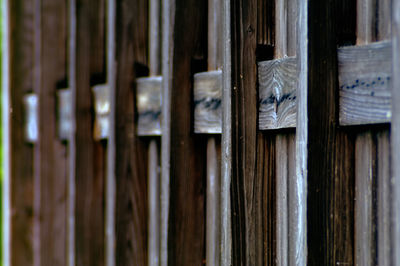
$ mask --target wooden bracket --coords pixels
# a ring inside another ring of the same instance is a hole
[[[161,95],[162,77],[160,76],[155,76],[153,77],[146,77],[137,79],[137,99],[138,121],[138,127],[137,132],[139,136],[161,136],[161,105],[162,99]]]
[[[296,127],[296,109],[297,77],[297,61],[296,57],[287,57],[285,58],[260,62],[258,63],[259,83],[259,129],[262,130]]]
[[[69,89],[61,89],[57,91],[58,123],[58,135],[60,140],[64,141],[68,140],[72,133],[72,114],[73,116],[71,90]]]
[[[222,134],[222,106],[221,102],[222,98],[222,70],[217,70],[215,71],[202,72],[194,75],[194,128],[194,133],[217,134]]]
[[[384,41],[366,45],[342,47],[338,49],[339,78],[340,94],[340,106],[339,119],[340,125],[357,125],[366,124],[387,123],[391,121],[391,98],[392,54],[390,41]]]
[[[31,94],[28,94],[23,97],[23,101],[25,106],[25,140],[29,143],[35,143],[38,141],[39,129],[38,120],[39,122],[38,115],[38,110],[39,100],[37,95],[33,93],[29,93]]]
[[[92,88],[95,103],[94,105],[95,113],[94,132],[93,132],[95,140],[100,140],[109,138],[110,117],[110,113],[111,109],[110,104],[110,90],[108,84],[103,84],[101,85],[97,85]]]

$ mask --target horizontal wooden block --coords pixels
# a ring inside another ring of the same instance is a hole
[[[137,95],[138,125],[137,132],[139,136],[157,136],[161,135],[161,109],[162,99],[161,95],[162,77],[160,76],[156,76],[152,77],[138,78],[137,81]]]
[[[109,137],[110,123],[110,114],[111,110],[110,101],[110,90],[108,84],[103,84],[101,85],[97,85],[92,88],[93,93],[95,102],[94,105],[95,116],[94,129],[94,139],[97,140],[107,139]]]
[[[391,71],[392,59],[391,42],[385,41],[359,46],[353,46],[338,48],[339,79],[340,93],[340,106],[339,121],[341,125],[355,125],[381,123],[388,123],[391,119]]]
[[[59,89],[61,90],[57,90],[57,109],[58,115],[57,113],[58,125],[58,135],[60,140],[69,140],[67,139],[71,136],[73,129],[72,120],[73,116],[72,103],[72,99],[71,90],[69,89]]]
[[[217,134],[222,133],[222,107],[221,103],[222,97],[222,70],[217,70],[215,71],[211,71],[199,73],[194,75],[194,128],[194,133]]]
[[[258,64],[259,86],[259,99],[260,103],[259,108],[259,129],[262,130],[296,127],[296,90],[297,76],[296,57],[287,57],[285,58],[260,62]]]
[[[29,143],[35,143],[38,141],[39,133],[39,124],[38,126],[39,121],[38,117],[39,100],[38,95],[33,93],[31,93],[24,96],[23,101],[25,108],[25,140]]]

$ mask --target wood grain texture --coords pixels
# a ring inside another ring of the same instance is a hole
[[[269,61],[258,62],[259,94],[259,130],[286,128],[295,127],[296,123],[296,88],[297,72],[296,57],[288,57]]]
[[[375,265],[376,263],[375,229],[374,212],[374,193],[376,178],[376,147],[373,141],[371,132],[366,132],[368,133],[358,135],[356,140],[355,151],[356,158],[355,171],[356,173],[355,178],[355,197],[356,201],[355,206],[355,256],[355,265]]]
[[[257,43],[260,45],[264,45],[273,46],[275,42],[274,40],[275,36],[275,12],[272,11],[275,9],[275,0],[257,0],[257,29],[258,27],[257,36]]]
[[[308,247],[307,258],[307,265],[347,265],[353,263],[353,245],[352,236],[353,220],[351,215],[353,206],[354,195],[352,189],[348,187],[354,177],[348,170],[352,169],[351,162],[352,139],[338,129],[338,122],[336,116],[338,112],[337,99],[338,82],[337,77],[337,47],[339,40],[336,35],[338,30],[349,21],[342,18],[340,5],[331,1],[320,1],[312,0],[308,2],[308,14],[301,9],[307,8],[307,4],[302,1],[300,9],[302,13],[300,17],[307,21],[308,29],[304,28],[304,21],[299,23],[300,63],[299,108],[297,130],[297,157],[298,162],[297,173],[301,178],[307,177],[308,186],[307,193],[307,243]],[[340,217],[349,217],[344,220]],[[340,2],[345,5],[345,0]],[[303,43],[308,39],[308,44]]]
[[[206,1],[186,0],[176,0],[169,3],[164,11],[164,16],[170,17],[164,21],[169,28],[164,33],[163,68],[164,92],[163,115],[162,158],[162,190],[165,185],[164,181],[168,178],[170,191],[169,197],[162,191],[162,203],[169,198],[168,236],[168,252],[167,259],[169,265],[201,265],[204,259],[205,251],[205,181],[206,173],[204,168],[206,155],[206,141],[204,137],[191,134],[193,117],[191,110],[192,90],[192,74],[206,69],[207,39],[207,5]],[[166,265],[164,252],[165,244],[162,239],[161,246],[162,250],[161,265]],[[163,224],[166,215],[162,213],[162,219]],[[160,232],[165,240],[165,232]]]
[[[222,122],[221,155],[221,179],[220,228],[220,265],[231,265],[232,257],[232,248],[231,197],[231,187],[232,165],[233,160],[232,153],[232,99],[232,83],[231,68],[232,64],[231,43],[231,5],[230,1],[224,1],[222,5],[222,17],[223,53],[222,57],[223,69],[222,86],[223,90],[222,95]]]
[[[11,229],[10,236],[11,245],[10,250],[10,261],[12,265],[33,265],[33,198],[33,146],[25,144],[24,137],[24,118],[23,95],[32,91],[33,85],[33,44],[34,38],[33,25],[34,13],[32,0],[26,1],[9,1],[9,22],[10,29],[15,29],[10,31],[10,77],[10,107],[13,111],[10,114],[11,147],[10,154],[10,206],[12,209],[10,216]]]
[[[254,0],[236,0],[231,2],[231,21],[232,65],[231,115],[232,171],[232,185],[231,189],[232,201],[232,265],[261,265],[275,260],[274,248],[271,244],[275,237],[272,224],[272,213],[265,213],[273,202],[273,190],[268,185],[274,183],[273,176],[269,171],[273,164],[273,159],[265,156],[274,156],[268,149],[268,136],[258,132],[257,120],[258,108],[257,73],[256,57],[258,28],[257,7],[258,2]],[[268,165],[262,164],[271,161]],[[263,188],[269,188],[263,192]]]
[[[157,136],[161,135],[161,107],[162,101],[161,94],[162,76],[154,76],[152,77],[138,78],[136,81],[136,89],[137,93],[136,97],[137,101],[138,122],[137,129],[137,134],[140,136]]]
[[[350,125],[380,123],[390,122],[391,116],[391,57],[392,59],[391,42],[379,42],[367,45],[345,47],[338,49],[339,71],[340,99],[340,112],[339,119],[341,125]]]
[[[400,264],[400,210],[398,207],[400,203],[400,104],[393,104],[392,109],[391,140],[391,152],[392,174],[392,182],[394,182],[393,189],[393,201],[391,209],[392,213],[393,236],[392,241],[394,249],[391,255],[394,265]],[[396,103],[400,101],[400,28],[400,16],[399,12],[400,8],[400,0],[393,0],[392,11],[392,47],[393,55],[392,70],[393,76],[392,97],[392,101]]]
[[[194,86],[193,90],[194,98],[194,133],[209,133],[220,134],[222,131],[222,107],[221,103],[222,91],[222,70],[215,70],[206,72],[198,73],[194,74]]]
[[[105,1],[79,0],[77,4],[77,29],[76,94],[76,176],[76,229],[75,233],[76,249],[76,265],[104,265],[105,246],[104,235],[105,230],[104,219],[105,167],[105,148],[102,143],[93,141],[93,104],[91,94],[91,86],[105,82],[105,25]]]
[[[376,181],[377,189],[377,200],[376,198],[377,211],[376,215],[377,219],[376,223],[377,237],[377,264],[382,266],[391,265],[391,233],[390,220],[391,194],[390,171],[390,154],[390,137],[388,131],[377,132],[377,149],[376,153],[377,159],[377,183]]]
[[[59,140],[57,133],[56,106],[56,94],[57,84],[67,79],[67,65],[68,35],[67,26],[68,20],[67,5],[67,1],[63,1],[41,0],[41,6],[40,57],[40,88],[35,88],[39,96],[39,138],[37,154],[34,156],[39,156],[39,164],[40,188],[35,186],[35,191],[40,193],[40,265],[65,265],[66,261],[67,225],[67,179],[69,175],[67,146]]]
[[[147,163],[148,154],[146,141],[136,137],[136,129],[134,117],[138,114],[135,104],[135,90],[131,87],[135,82],[135,68],[131,67],[136,63],[140,65],[148,65],[148,1],[144,0],[136,1],[118,1],[117,10],[117,22],[116,59],[117,63],[116,110],[116,179],[117,183],[116,230],[116,265],[148,265],[148,240],[148,207]]]

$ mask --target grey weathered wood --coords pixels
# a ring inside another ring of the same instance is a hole
[[[149,47],[149,61],[150,74],[151,76],[160,75],[161,69],[161,64],[160,60],[161,56],[161,30],[160,32],[161,24],[161,11],[160,13],[161,7],[161,0],[150,0],[149,3]]]
[[[393,0],[392,11],[392,49],[393,53],[392,70],[393,79],[392,84],[392,102],[397,104],[393,104],[392,107],[391,142],[392,179],[390,184],[393,184],[392,213],[393,217],[392,222],[393,228],[392,232],[393,246],[392,259],[393,257],[393,265],[400,265],[400,186],[400,104],[398,104],[400,101],[400,0]]]
[[[1,72],[1,114],[2,138],[1,142],[2,150],[2,160],[1,164],[3,171],[2,198],[2,218],[1,220],[3,232],[3,236],[1,241],[2,245],[2,253],[4,265],[11,265],[11,170],[11,160],[10,155],[11,147],[11,139],[10,108],[11,104],[10,79],[10,56],[9,52],[10,46],[10,41],[9,14],[10,14],[8,1],[3,1],[1,4],[2,26],[2,36],[1,49],[2,53]]]
[[[171,134],[170,130],[171,116],[171,107],[172,65],[170,61],[172,58],[173,44],[172,37],[175,8],[174,10],[175,0],[164,0],[162,7],[162,29],[163,33],[162,38],[162,74],[163,78],[162,87],[162,96],[163,100],[162,111],[162,129],[161,160],[161,190],[160,195],[161,199],[160,228],[160,266],[168,266],[168,227],[169,209],[170,187],[170,153],[171,147],[170,142]]]
[[[377,0],[378,7],[377,30],[377,39],[380,40],[390,40],[392,36],[391,35],[391,18],[392,0]]]
[[[105,265],[112,266],[116,264],[115,251],[115,245],[116,241],[115,232],[115,216],[116,196],[115,165],[116,155],[115,126],[115,110],[116,97],[115,93],[116,81],[115,49],[116,31],[115,27],[116,17],[116,13],[115,0],[108,0],[107,3],[107,54],[107,77],[106,77],[109,88],[109,101],[110,105],[109,120],[109,131],[107,147],[106,187],[105,192],[106,197],[105,208]]]
[[[220,164],[221,162],[219,157],[220,151],[217,147],[217,141],[215,137],[209,137],[207,145],[207,185],[206,204],[207,208],[206,219],[206,257],[207,265],[219,265],[219,238],[218,240],[220,230],[219,223],[219,207],[218,201],[220,194],[219,195],[220,187]]]
[[[149,146],[148,175],[149,191],[148,195],[149,209],[149,222],[148,253],[148,266],[158,266],[160,261],[159,257],[160,238],[159,239],[160,225],[159,221],[160,215],[160,196],[159,185],[160,181],[159,176],[159,172],[160,168],[159,163],[159,153],[156,140],[151,140]]]
[[[390,160],[386,159],[390,157],[390,152],[389,133],[385,131],[377,134],[377,178],[378,176],[377,185],[377,226],[377,265],[384,266],[392,265],[390,253],[391,248],[390,239],[391,235],[390,224],[390,197],[391,193],[390,188],[391,187],[390,180]]]
[[[221,203],[220,224],[221,228],[220,249],[221,254],[220,261],[220,265],[231,265],[232,257],[232,243],[231,220],[231,202],[230,191],[232,171],[232,119],[231,106],[232,108],[231,85],[232,80],[231,73],[231,21],[231,5],[230,1],[223,1],[222,7],[223,43],[223,57],[222,98],[222,150],[221,159],[222,163],[221,168]]]
[[[365,43],[369,43],[375,41],[376,23],[376,7],[375,0],[357,0],[357,38],[357,43],[360,44]]]
[[[340,97],[340,110],[339,119],[341,125],[351,125],[364,124],[383,123],[390,122],[391,116],[391,61],[392,55],[390,42],[385,41],[366,45],[358,46],[343,47],[338,49],[339,71]]]
[[[107,139],[110,135],[110,114],[111,110],[110,101],[110,88],[108,84],[100,84],[102,85],[97,85],[92,88],[94,103],[95,118],[93,132],[93,136],[95,140]]]
[[[278,265],[283,266],[288,266],[288,195],[288,144],[286,136],[282,135],[277,135],[276,138],[276,197],[277,233],[276,231],[277,251],[276,249],[277,256],[276,260]]]
[[[150,77],[140,78],[136,79],[137,89],[136,87],[137,95],[138,126],[138,136],[157,136],[161,135],[161,92],[162,76],[154,76]]]
[[[39,135],[39,115],[38,111],[39,105],[39,100],[37,94],[31,93],[26,95],[25,94],[23,101],[24,101],[25,109],[25,140],[29,143],[35,143],[38,141]]]
[[[298,0],[298,16],[297,45],[298,71],[299,75],[298,80],[297,103],[298,101],[297,112],[296,135],[296,185],[293,189],[295,198],[294,201],[297,202],[297,222],[295,234],[291,239],[296,247],[295,258],[295,265],[307,265],[307,178],[308,136],[308,76],[309,74],[308,65],[308,0]]]
[[[356,175],[355,188],[355,238],[355,259],[356,265],[374,265],[374,251],[375,249],[373,233],[374,228],[373,215],[373,183],[375,178],[374,170],[376,158],[375,157],[374,145],[372,139],[372,134],[368,132],[358,136],[356,142],[356,160],[355,171]]]
[[[259,84],[259,96],[260,100],[259,115],[259,127],[261,130],[270,129],[287,128],[296,126],[296,88],[297,82],[296,57],[288,57],[269,61],[258,62]]]
[[[57,90],[57,118],[58,136],[60,140],[68,140],[70,135],[71,135],[72,126],[71,122],[72,116],[72,110],[71,99],[72,95],[71,94],[71,90],[67,88],[68,89],[61,89]]]
[[[222,70],[215,70],[206,72],[198,73],[194,75],[194,120],[194,129],[195,133],[215,133],[217,134],[222,132],[221,126],[222,122],[221,112],[222,112],[221,100],[222,92]]]
[[[76,47],[77,25],[76,4],[76,0],[69,0],[69,65],[68,78],[71,96],[70,102],[71,114],[71,128],[68,141],[69,163],[69,169],[75,169],[76,165],[76,125],[76,57],[77,51]],[[67,226],[67,266],[75,266],[75,214],[76,190],[75,185],[76,171],[69,171],[68,182],[67,219],[68,219]]]

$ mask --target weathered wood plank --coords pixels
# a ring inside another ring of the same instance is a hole
[[[222,70],[215,70],[195,74],[194,77],[194,125],[194,133],[211,133],[218,134],[222,132],[222,108],[221,104],[222,90]]]
[[[355,149],[356,160],[355,169],[356,174],[355,178],[355,197],[356,201],[355,206],[355,258],[356,265],[375,265],[375,251],[376,249],[374,236],[375,226],[373,218],[373,208],[374,210],[373,202],[374,192],[373,192],[376,179],[376,155],[375,146],[373,141],[371,132],[366,132],[368,133],[358,135],[357,137]]]
[[[276,204],[277,203],[276,207],[277,233],[276,231],[277,251],[277,257],[276,259],[277,265],[284,266],[288,266],[288,216],[288,197],[291,195],[288,195],[288,158],[289,154],[287,138],[283,135],[277,135],[276,138]]]
[[[135,91],[132,87],[138,70],[132,67],[136,63],[140,65],[148,65],[148,0],[133,1],[124,0],[117,3],[117,29],[121,29],[118,33],[116,39],[117,82],[116,89],[116,159],[117,202],[116,211],[116,265],[148,265],[148,199],[147,170],[148,159],[147,143],[136,135],[137,130],[134,119],[135,115]]]
[[[9,75],[9,110],[5,110],[9,116],[10,125],[9,132],[13,132],[9,137],[9,157],[5,155],[5,159],[9,158],[9,164],[10,206],[11,210],[10,217],[10,256],[9,260],[12,265],[33,265],[33,207],[33,146],[27,145],[24,139],[24,116],[23,95],[32,91],[33,85],[33,56],[34,34],[32,26],[34,21],[34,15],[33,0],[27,1],[6,1],[9,5],[9,28],[14,30],[9,30],[9,46],[10,50],[9,59],[10,64]]]
[[[222,60],[223,66],[222,89],[222,133],[221,156],[221,181],[220,228],[220,265],[231,265],[232,261],[232,240],[231,207],[231,191],[232,161],[233,160],[232,151],[232,95],[231,91],[232,87],[231,66],[232,68],[231,57],[231,1],[223,1],[222,6],[222,23],[223,49]]]
[[[167,261],[171,265],[192,265],[201,264],[204,258],[205,238],[205,211],[204,207],[205,201],[205,191],[204,182],[206,175],[204,167],[206,155],[206,149],[205,137],[191,134],[193,117],[191,110],[192,88],[192,74],[201,71],[205,71],[206,41],[206,32],[207,5],[206,1],[186,0],[177,0],[165,3],[164,16],[164,27],[163,54],[163,72],[164,90],[163,99],[162,172],[162,219],[161,265],[166,265]],[[168,181],[171,193],[166,192]],[[168,243],[168,255],[164,254]],[[165,236],[167,228],[168,238],[167,243]],[[163,201],[170,199],[169,205]],[[164,224],[168,220],[168,229]],[[170,214],[165,214],[168,209]],[[193,58],[198,59],[193,62]]]
[[[232,46],[232,63],[231,76],[232,80],[231,101],[231,137],[233,162],[232,167],[232,191],[232,265],[263,265],[267,259],[271,259],[275,248],[264,242],[267,238],[273,241],[275,232],[263,225],[270,225],[271,221],[266,221],[265,218],[273,218],[264,213],[268,204],[274,204],[269,195],[273,193],[272,189],[264,192],[261,188],[264,183],[270,184],[274,182],[273,176],[268,174],[268,169],[271,165],[261,165],[270,158],[265,158],[267,146],[268,136],[258,131],[257,120],[258,109],[257,72],[257,54],[262,54],[264,58],[273,58],[272,50],[257,51],[257,37],[258,31],[257,0],[236,0],[231,2],[232,11],[231,16],[232,21],[230,25],[232,30],[231,42]],[[263,255],[263,250],[267,252]]]
[[[391,244],[390,240],[391,236],[390,219],[390,197],[391,193],[390,172],[390,155],[390,142],[389,144],[390,137],[388,131],[382,131],[377,134],[377,199],[377,215],[376,213],[377,221],[376,227],[377,233],[377,264],[382,266],[391,265]]]
[[[309,129],[308,120],[308,91],[310,71],[309,66],[309,44],[304,40],[310,40],[308,25],[309,25],[309,9],[316,3],[305,0],[298,0],[298,18],[296,54],[298,59],[297,63],[298,75],[297,107],[296,138],[296,184],[293,191],[296,198],[294,199],[297,203],[298,218],[296,221],[296,228],[297,234],[291,239],[295,244],[297,248],[294,259],[296,265],[304,265],[308,264],[307,256],[313,256],[312,252],[308,251],[308,233],[307,228],[308,224],[307,205],[308,169],[307,164],[309,159],[308,150]]]
[[[106,80],[105,67],[105,51],[104,47],[105,41],[105,2],[94,0],[79,0],[77,4],[77,29],[76,92],[76,203],[76,228],[75,235],[76,265],[105,265],[104,219],[105,215],[104,209],[105,179],[105,148],[102,143],[93,141],[93,118],[92,110],[93,106],[91,90],[91,85],[100,84]]]
[[[352,230],[353,222],[351,212],[354,199],[352,189],[347,186],[352,183],[353,177],[349,169],[353,169],[351,165],[351,152],[353,148],[352,139],[345,135],[338,127],[337,115],[339,106],[337,105],[338,99],[337,45],[341,42],[337,35],[339,29],[353,17],[342,18],[340,6],[348,3],[348,1],[343,1],[334,5],[325,1],[312,0],[308,2],[308,33],[299,32],[300,47],[306,46],[306,53],[300,54],[300,67],[307,75],[300,74],[300,84],[308,84],[308,88],[303,88],[306,92],[300,91],[298,95],[305,95],[306,99],[299,99],[299,111],[303,110],[303,118],[299,121],[301,114],[298,114],[298,122],[296,133],[302,136],[298,141],[298,151],[303,151],[295,158],[300,161],[296,172],[301,176],[307,175],[308,188],[307,209],[307,242],[308,246],[307,259],[307,265],[344,265],[351,264],[353,260],[353,245]],[[303,161],[303,156],[307,157],[306,166]],[[304,116],[308,112],[307,119]],[[349,217],[342,220],[341,217]],[[302,5],[307,6],[303,1]]]
[[[344,47],[338,49],[339,71],[340,99],[340,110],[339,119],[341,125],[350,125],[380,123],[390,122],[391,116],[391,57],[392,59],[391,42],[379,42],[367,45]]]
[[[1,221],[3,230],[3,236],[1,241],[2,245],[1,255],[2,255],[4,265],[11,265],[11,185],[11,153],[10,155],[11,147],[11,119],[10,106],[11,102],[10,95],[11,97],[10,76],[10,62],[11,64],[10,55],[10,16],[11,12],[9,2],[4,0],[1,4],[2,27],[2,38],[1,51],[2,55],[1,62],[1,112],[1,127],[2,131],[1,148],[1,162],[3,181],[1,189],[2,211]]]
[[[394,182],[393,189],[392,207],[391,209],[392,213],[393,237],[392,237],[394,249],[391,255],[393,264],[396,265],[400,264],[400,210],[398,207],[400,204],[400,104],[393,104],[392,107],[391,142],[392,183]],[[392,11],[392,49],[393,53],[392,72],[393,76],[392,87],[392,103],[400,103],[400,16],[399,12],[400,8],[400,0],[393,0]]]
[[[157,136],[161,135],[161,94],[162,76],[154,76],[150,77],[139,78],[136,80],[137,102],[136,101],[137,107],[138,117],[137,134],[140,136]]]
[[[40,75],[39,79],[40,88],[35,88],[39,96],[39,137],[37,154],[34,155],[39,157],[38,163],[40,179],[39,187],[35,187],[35,192],[38,192],[40,196],[40,265],[65,265],[66,261],[67,240],[66,236],[67,230],[67,179],[69,175],[67,146],[59,140],[57,133],[56,104],[56,96],[57,85],[67,79],[67,60],[68,41],[67,20],[68,16],[67,9],[67,1],[62,1],[42,0],[41,3],[40,57]]]
[[[259,130],[286,128],[296,126],[296,81],[297,77],[296,64],[296,57],[287,57],[258,63],[259,89]]]

